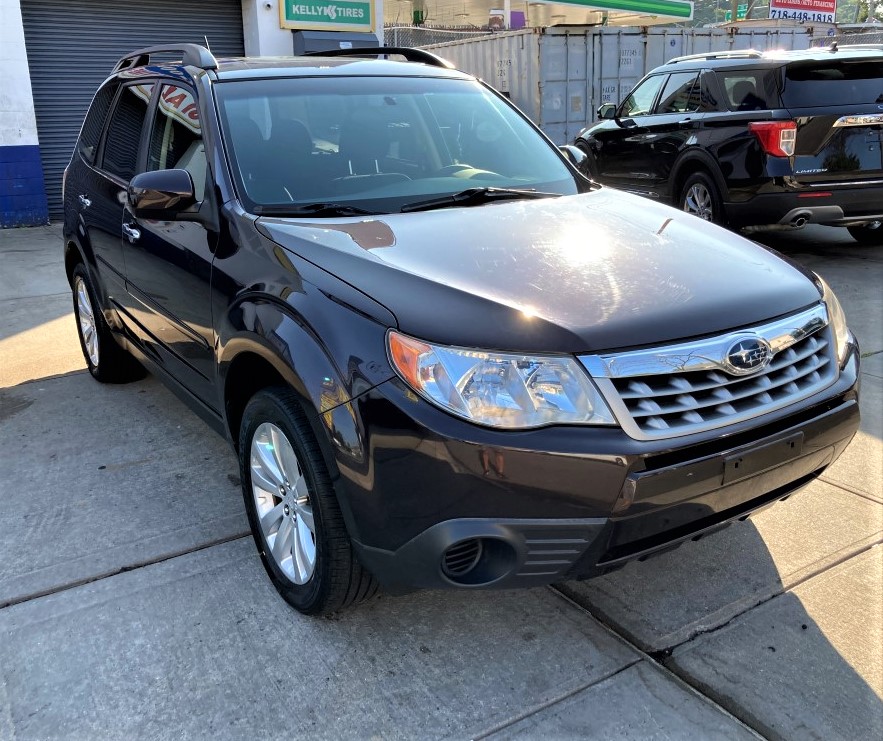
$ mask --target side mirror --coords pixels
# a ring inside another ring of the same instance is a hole
[[[559,148],[571,164],[581,171],[584,171],[584,167],[587,157],[586,153],[574,145],[562,145]]]
[[[179,214],[194,205],[196,201],[193,182],[189,172],[182,169],[172,169],[147,172],[136,175],[130,182],[127,192],[128,206],[136,217],[159,220],[175,220]]]
[[[599,119],[611,119],[615,118],[617,106],[612,103],[605,103],[598,108],[597,113]]]

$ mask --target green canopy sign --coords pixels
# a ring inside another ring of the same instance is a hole
[[[693,19],[693,2],[686,0],[538,0],[542,2],[553,2],[557,4],[579,6],[597,10],[602,10],[648,16],[663,16],[686,20]]]
[[[374,5],[373,0],[283,0],[280,4],[280,28],[305,30],[374,32]]]

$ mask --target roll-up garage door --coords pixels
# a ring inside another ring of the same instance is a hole
[[[61,184],[63,170],[68,163],[83,119],[96,89],[109,74],[120,57],[133,50],[152,45],[176,42],[208,43],[216,56],[242,56],[244,52],[241,0],[200,0],[196,2],[175,0],[20,0],[50,219],[60,219],[62,215]]]

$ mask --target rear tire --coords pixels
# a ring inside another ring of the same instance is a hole
[[[869,224],[861,226],[851,226],[847,228],[851,236],[860,244],[870,246],[883,245],[883,222],[876,221]]]
[[[704,172],[696,172],[688,177],[681,189],[679,207],[684,211],[707,221],[721,225],[725,223],[724,213],[721,196],[712,178]]]
[[[279,594],[298,611],[308,615],[327,615],[373,596],[377,591],[377,582],[356,558],[323,456],[297,395],[293,391],[279,387],[260,390],[247,404],[242,419],[239,441],[240,474],[245,505],[254,539],[266,571]]]
[[[85,266],[81,262],[73,270],[72,283],[74,311],[81,348],[90,374],[98,381],[104,383],[123,383],[135,380],[145,375],[144,368],[116,341],[101,311],[91,279]]]

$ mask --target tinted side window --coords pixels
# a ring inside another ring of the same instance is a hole
[[[742,70],[724,71],[718,70],[717,74],[725,95],[727,108],[733,111],[747,111],[762,110],[777,107],[777,94],[775,90],[775,73],[768,70]]]
[[[112,114],[105,139],[102,163],[103,169],[125,180],[129,180],[135,173],[140,137],[153,84],[126,86],[122,91]]]
[[[119,85],[117,82],[111,82],[99,90],[96,94],[83,124],[77,146],[80,154],[87,163],[94,164],[100,137],[110,107]]]
[[[620,117],[631,117],[649,114],[658,92],[663,83],[666,79],[667,75],[656,75],[648,78],[641,83],[629,94],[623,102],[619,113]]]
[[[656,113],[672,113],[689,112],[698,110],[700,102],[699,97],[698,72],[684,72],[671,74],[663,89]]]
[[[727,110],[727,105],[720,100],[720,94],[717,82],[712,71],[704,70],[700,78],[700,111],[704,112],[723,111]]]
[[[151,131],[148,150],[147,171],[178,168],[187,170],[191,175],[194,185],[194,192],[198,200],[202,199],[205,187],[206,171],[206,160],[197,103],[191,91],[176,85],[167,84],[162,86]]]

